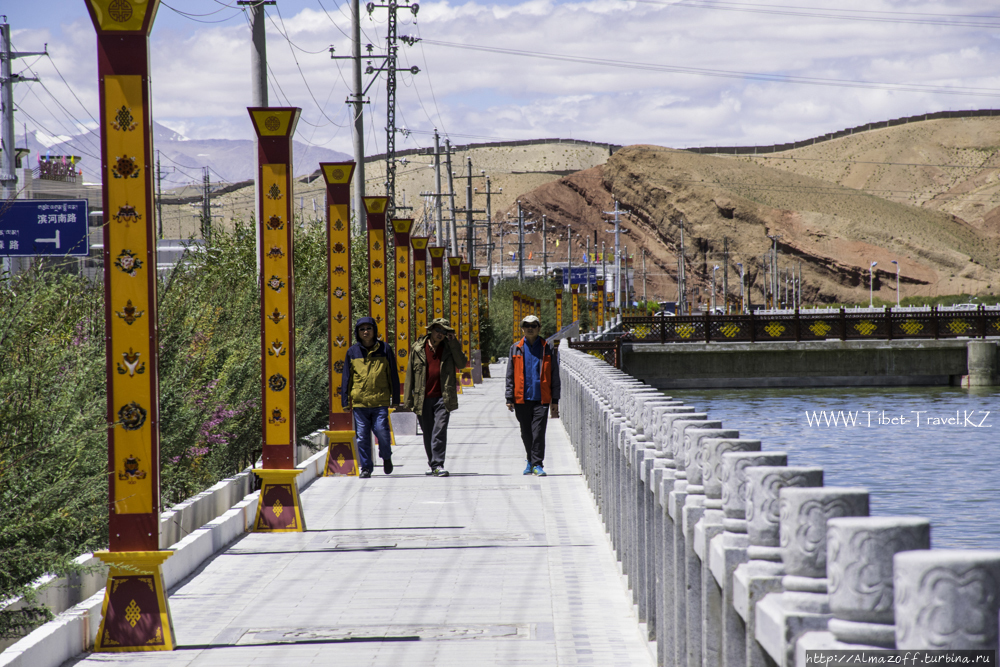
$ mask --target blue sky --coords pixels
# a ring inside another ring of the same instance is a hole
[[[409,14],[401,14],[399,33],[418,35],[426,41],[400,49],[402,66],[418,65],[420,74],[399,76],[397,125],[413,131],[396,146],[428,145],[435,126],[460,143],[470,140],[566,137],[625,144],[648,143],[677,147],[724,144],[762,144],[796,140],[876,120],[948,109],[1000,107],[1000,12],[994,2],[847,0],[804,3],[800,0],[709,2],[702,0],[585,1],[509,0],[498,2],[422,2],[415,26]],[[160,9],[151,38],[155,119],[191,138],[250,138],[245,108],[250,103],[249,28],[234,0],[174,0]],[[350,153],[346,61],[331,61],[326,50],[332,43],[339,54],[348,54],[348,5],[334,0],[282,0],[269,10],[268,55],[273,74],[271,103],[303,107],[297,139]],[[38,50],[48,41],[52,58],[16,60],[15,72],[29,66],[45,83],[16,85],[17,127],[62,136],[91,125],[97,107],[95,39],[83,0],[40,0],[5,3],[18,50]],[[379,80],[370,90],[368,152],[384,150],[385,88]],[[385,34],[385,9],[362,23],[366,38],[380,48]],[[207,15],[199,22],[176,11]]]

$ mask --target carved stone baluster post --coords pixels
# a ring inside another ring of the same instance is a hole
[[[749,544],[747,548],[748,562],[738,566],[733,576],[733,606],[745,623],[746,667],[765,667],[768,663],[766,654],[756,639],[756,605],[768,593],[781,590],[781,579],[784,572],[781,559],[780,538],[779,491],[786,487],[821,487],[823,482],[823,469],[818,467],[790,467],[763,466],[746,468],[746,515]]]
[[[761,442],[757,440],[722,437],[703,439],[701,443],[702,453],[701,459],[702,483],[704,490],[704,510],[702,518],[696,523],[694,531],[694,549],[701,561],[701,578],[700,582],[702,611],[701,616],[702,642],[701,651],[703,667],[722,667],[722,627],[723,603],[721,587],[714,577],[710,567],[710,544],[714,538],[722,533],[724,528],[722,464],[722,455],[731,452],[760,452]]]
[[[761,453],[755,452],[727,452],[722,455],[721,492],[724,532],[711,540],[709,562],[712,574],[722,593],[722,610],[720,635],[722,643],[721,653],[723,667],[743,667],[746,663],[746,624],[733,606],[733,575],[737,567],[747,561],[747,549],[749,545],[746,515],[746,470],[754,466],[786,466],[787,454],[780,452]]]
[[[806,650],[853,649],[896,649],[893,598],[893,557],[896,553],[930,548],[930,524],[927,519],[911,517],[854,517],[830,519],[827,523],[827,566],[830,610],[834,616],[828,621],[828,631],[807,632],[799,639],[796,646],[796,663],[805,665]]]
[[[827,522],[831,518],[868,516],[869,498],[867,489],[837,487],[815,488],[786,488],[780,490],[780,536],[782,563],[785,571],[782,581],[783,592],[769,593],[756,607],[756,639],[780,667],[791,667],[794,663],[795,643],[802,634],[811,630],[825,629],[830,618],[828,588],[826,576],[827,550],[826,546]]]

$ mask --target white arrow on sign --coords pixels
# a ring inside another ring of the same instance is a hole
[[[60,233],[58,229],[55,232],[55,238],[43,238],[35,239],[35,243],[39,243],[43,242],[48,243],[54,243],[56,249],[60,249]]]

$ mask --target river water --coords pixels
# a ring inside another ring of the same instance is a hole
[[[957,388],[916,387],[912,388],[763,389],[753,390],[670,391],[666,393],[722,422],[724,427],[738,429],[742,438],[761,439],[763,450],[788,452],[789,465],[822,465],[825,486],[864,486],[870,491],[870,513],[874,516],[920,516],[930,519],[933,548],[1000,548],[1000,391],[996,388],[966,390]]]

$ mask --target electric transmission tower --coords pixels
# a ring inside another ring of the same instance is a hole
[[[395,115],[396,111],[396,72],[407,71],[414,75],[420,72],[419,67],[397,68],[398,40],[413,46],[420,38],[405,36],[397,36],[397,12],[402,9],[411,11],[415,19],[420,5],[406,0],[400,3],[391,0],[386,4],[367,3],[366,8],[370,16],[376,8],[388,9],[386,44],[386,54],[377,56],[371,55],[372,45],[368,44],[369,58],[383,58],[383,66],[376,68],[369,59],[365,74],[386,73],[386,97],[387,113],[386,136],[386,194],[388,201],[386,215],[388,221],[395,217],[395,183],[396,177],[395,136],[397,132]]]

